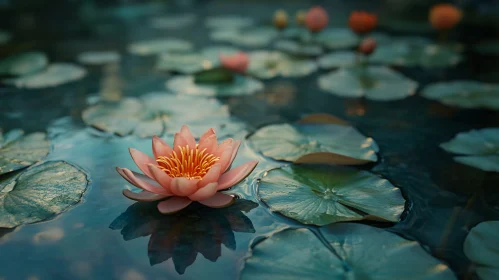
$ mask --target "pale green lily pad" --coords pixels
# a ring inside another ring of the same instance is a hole
[[[65,162],[58,161],[56,162],[48,162],[34,166],[24,171],[4,179],[0,183],[0,228],[11,228],[25,224],[39,222],[50,218],[66,210],[79,202],[88,185],[87,175],[77,168]]]
[[[12,130],[3,135],[0,129],[0,175],[20,169],[24,168],[33,164],[46,157],[50,149],[50,144],[45,133],[32,133],[25,135],[23,131],[18,129],[16,130]]]
[[[8,42],[9,40],[10,42],[11,37],[10,33],[6,32],[7,31],[0,30],[0,44],[4,44]]]
[[[499,109],[499,85],[484,83],[475,81],[461,80],[449,82],[443,82],[431,84],[424,88],[421,94],[426,98],[433,100],[436,100],[446,105],[467,108],[486,108],[495,110]]]
[[[249,53],[250,59],[250,63],[248,73],[260,79],[266,79],[273,78],[277,76],[290,77],[299,77],[306,76],[314,72],[318,69],[317,64],[314,60],[292,57],[277,51],[257,51]]]
[[[464,242],[464,253],[476,266],[476,271],[481,280],[494,280],[499,279],[499,244],[497,241],[497,235],[499,232],[499,221],[487,221],[479,224],[473,228],[471,230]]]
[[[0,75],[17,76],[25,75],[33,73],[40,71],[48,65],[48,58],[44,53],[35,51],[31,52],[22,53],[8,57],[0,61]]]
[[[295,40],[300,40],[308,36],[309,32],[306,28],[302,27],[290,27],[288,28],[287,28],[281,32],[281,36],[288,39]]]
[[[353,66],[356,64],[356,60],[358,55],[352,51],[334,51],[336,52],[329,53],[319,58],[318,61],[319,66],[323,69],[329,69],[336,68]],[[363,57],[359,57],[359,59],[364,59]]]
[[[257,28],[233,29],[228,30],[226,29],[217,29],[212,32],[210,36],[213,41],[223,42],[230,43],[237,46],[254,48],[252,47],[264,47],[268,45],[277,37],[279,33],[275,28],[271,27],[255,27]]]
[[[294,162],[300,162],[304,161],[308,162],[307,157],[315,155],[320,155],[325,157],[317,163],[352,164],[364,164],[368,162],[376,162],[377,158],[378,146],[372,138],[364,136],[353,127],[333,124],[276,124],[263,127],[249,137],[249,139],[253,147],[264,155],[273,159]]]
[[[499,55],[499,40],[491,40],[489,41],[484,41],[474,45],[474,50],[479,53],[481,54],[488,55]]]
[[[193,49],[193,45],[189,42],[181,39],[171,38],[165,39],[157,39],[141,41],[133,43],[128,46],[128,51],[133,54],[140,55],[157,55],[157,54],[170,52],[173,53],[179,53],[188,52]]]
[[[85,123],[98,129],[116,134],[120,136],[133,135],[140,137],[150,137],[154,135],[172,134],[178,131],[183,124],[187,124],[190,128],[196,137],[200,137],[208,128],[213,127],[220,137],[231,135],[237,132],[244,130],[244,125],[240,122],[231,118],[228,108],[215,99],[198,98],[194,97],[173,95],[165,93],[153,93],[137,98],[125,98],[118,102],[103,102],[85,109],[81,115]]]
[[[227,16],[218,16],[210,17],[205,20],[205,24],[208,28],[217,29],[237,29],[249,27],[254,25],[255,23],[253,19],[249,17],[240,16],[234,15],[229,15],[231,16],[225,15]]]
[[[462,55],[456,51],[454,47],[452,46],[429,44],[408,44],[401,40],[402,41],[390,44],[380,45],[370,57],[369,61],[373,63],[386,64],[400,66],[430,68],[438,68],[454,66],[458,64],[462,59]]]
[[[262,240],[255,241],[251,247],[250,256],[246,258],[240,277],[241,280],[260,279],[291,280],[314,279],[345,279],[380,280],[455,280],[456,278],[450,268],[426,252],[417,242],[407,240],[397,235],[378,228],[360,224],[345,223],[336,224],[320,229],[319,234],[329,246],[326,246],[311,230],[302,228],[296,229],[288,228],[274,233]]]
[[[107,64],[116,63],[120,61],[121,57],[119,53],[115,51],[89,51],[81,53],[80,53],[77,58],[78,62],[89,65],[102,65]]]
[[[192,25],[196,22],[197,18],[195,14],[172,14],[164,16],[160,17],[157,17],[150,20],[150,24],[152,28],[171,30],[185,28]]]
[[[6,84],[13,85],[19,88],[26,88],[30,89],[52,87],[68,83],[79,80],[85,77],[87,73],[85,69],[77,65],[68,63],[53,63],[46,68],[40,72],[15,78],[8,79],[2,80]]]
[[[333,50],[342,49],[346,49],[356,47],[360,42],[360,38],[353,32],[349,29],[345,28],[330,28],[323,30],[316,35],[311,38],[315,41],[323,45],[325,48]]]
[[[261,200],[267,204],[272,212],[276,212],[305,224],[317,225],[321,226],[336,222],[362,220],[376,220],[394,222],[398,222],[404,210],[405,201],[399,189],[395,187],[387,180],[365,171],[342,167],[295,165],[297,166],[287,166],[270,170],[265,175],[260,181],[258,188],[258,194]]]
[[[202,96],[215,96],[222,97],[231,96],[250,95],[262,90],[263,90],[263,83],[253,78],[246,76],[236,74],[231,82],[216,83],[208,84],[196,83],[193,76],[190,75],[174,77],[170,79],[166,82],[166,87],[171,91],[178,94]]]
[[[181,54],[171,54],[167,53],[160,56],[156,65],[157,70],[177,72],[184,74],[193,74],[205,70],[213,69],[220,66],[219,57],[220,54],[225,55],[232,55],[240,51],[236,48],[223,46],[212,46],[204,49],[200,52]]]
[[[338,96],[355,98],[364,97],[368,99],[380,101],[389,101],[403,99],[414,94],[418,86],[418,83],[389,68],[381,66],[368,66],[362,67],[342,68],[319,77],[318,82],[320,88],[330,93]]]
[[[275,49],[279,50],[292,55],[309,57],[313,57],[321,55],[323,53],[323,49],[320,45],[311,43],[304,43],[288,40],[280,40],[274,44]]]
[[[499,172],[499,128],[484,128],[486,129],[474,130],[457,134],[451,141],[441,144],[441,147],[448,152],[463,155],[454,157],[455,161],[487,171],[492,171]]]

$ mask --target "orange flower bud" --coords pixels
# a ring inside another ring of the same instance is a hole
[[[301,10],[296,13],[296,21],[298,25],[305,25],[306,16],[307,12],[302,10]]]
[[[360,43],[358,51],[363,54],[368,56],[369,55],[373,53],[376,48],[377,44],[375,39],[373,38],[367,38],[361,41],[363,42]]]
[[[350,15],[348,23],[352,31],[353,31],[359,34],[363,34],[371,32],[377,25],[378,19],[376,15],[374,14],[362,11],[355,11],[350,14]]]
[[[322,7],[318,6],[313,6],[307,13],[305,19],[305,23],[308,29],[312,32],[316,32],[321,30],[327,26],[328,22],[328,15],[327,13]]]
[[[461,21],[462,15],[462,11],[458,8],[453,5],[449,4],[439,4],[432,7],[429,14],[429,20],[433,27],[437,30],[448,30],[452,28]]]
[[[276,27],[279,29],[284,29],[288,24],[288,17],[287,13],[283,10],[277,10],[274,15],[273,22],[275,27]]]

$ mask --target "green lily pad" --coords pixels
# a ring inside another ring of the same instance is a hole
[[[273,45],[275,49],[292,55],[309,57],[313,57],[321,55],[323,53],[323,49],[320,45],[311,43],[304,43],[288,40],[280,40]]]
[[[499,85],[483,83],[482,82],[462,80],[456,80],[458,81],[447,82],[443,82],[431,84],[424,88],[421,95],[428,99],[435,100],[447,105],[465,108],[486,108],[495,110],[499,109]]]
[[[441,144],[441,147],[448,152],[463,155],[454,157],[454,160],[463,164],[471,166],[487,171],[492,171],[499,172],[499,128],[484,128],[486,129],[474,130],[457,134],[451,141]]]
[[[40,52],[27,52],[8,57],[0,62],[0,75],[17,76],[25,75],[33,73],[40,71],[48,65],[48,58],[44,53]]]
[[[28,75],[23,76],[16,78],[6,79],[2,81],[6,84],[13,85],[19,88],[26,88],[30,89],[52,87],[79,80],[85,77],[87,73],[85,69],[77,65],[68,63],[53,63],[43,70],[43,71]]]
[[[318,82],[320,88],[332,94],[344,97],[351,97],[353,98],[364,97],[368,99],[380,101],[389,101],[403,99],[414,94],[418,86],[418,83],[389,68],[381,66],[369,66],[363,67],[342,68],[319,77]]]
[[[401,279],[414,280],[427,280],[431,279],[456,280],[455,276],[449,267],[427,253],[417,242],[407,240],[395,234],[377,228],[359,224],[343,223],[345,224],[336,224],[320,229],[318,236],[310,230],[302,228],[294,229],[289,228],[276,232],[262,240],[255,241],[251,246],[250,256],[246,259],[240,275],[240,280],[259,279],[293,280],[304,279],[351,279],[374,280],[397,280]],[[317,237],[322,236],[328,247]]]
[[[11,37],[10,33],[6,32],[7,31],[0,30],[0,44],[4,44],[8,42],[9,40],[10,42]]]
[[[25,135],[22,130],[11,130],[3,136],[0,129],[0,175],[27,167],[46,157],[50,149],[50,144],[46,137],[46,133],[32,133]]]
[[[288,39],[295,40],[301,40],[301,39],[306,37],[309,36],[309,32],[306,28],[302,27],[292,27],[284,29],[281,33],[281,36]]]
[[[356,60],[358,55],[352,51],[334,51],[336,52],[329,53],[319,58],[318,61],[319,66],[323,69],[329,69],[336,68],[353,66],[356,64]],[[359,59],[364,59],[363,57],[359,57]]]
[[[80,53],[77,58],[78,62],[89,65],[99,65],[115,63],[119,62],[121,57],[119,53],[115,51],[88,51],[86,52]]]
[[[219,57],[220,54],[225,55],[232,55],[240,51],[234,47],[216,46],[204,48],[201,52],[181,54],[171,54],[167,53],[160,56],[156,65],[157,70],[177,72],[184,74],[193,74],[201,71],[215,68],[220,66]]]
[[[165,93],[153,93],[137,98],[125,98],[118,102],[103,102],[85,109],[81,115],[85,123],[98,129],[116,134],[120,136],[133,135],[140,137],[150,137],[154,135],[172,134],[178,131],[183,124],[187,124],[190,128],[196,137],[200,137],[208,128],[213,127],[220,137],[226,136],[244,130],[244,126],[241,122],[231,119],[228,108],[215,99],[198,98],[194,97],[173,95]]]
[[[369,59],[370,62],[375,63],[412,67],[437,68],[447,67],[457,65],[462,59],[462,55],[455,51],[454,47],[452,46],[429,44],[422,45],[420,44],[408,44],[405,42],[397,42],[399,43],[385,44],[378,47]]]
[[[346,49],[356,47],[360,42],[360,38],[353,32],[349,29],[345,28],[328,28],[318,33],[313,39],[317,42],[323,45],[325,48],[333,50],[342,49]]]
[[[476,266],[476,272],[481,280],[494,280],[499,278],[499,244],[497,241],[497,234],[499,231],[499,221],[487,221],[479,224],[473,228],[471,230],[464,242],[464,253]]]
[[[287,166],[269,170],[261,180],[258,187],[258,195],[269,207],[271,211],[276,212],[305,224],[317,225],[321,226],[336,222],[362,220],[372,220],[398,222],[404,210],[405,201],[399,189],[395,187],[387,180],[365,171],[342,167],[320,166],[298,166]]]
[[[217,29],[238,29],[253,26],[255,23],[252,18],[248,17],[234,15],[226,16],[218,16],[210,17],[205,20],[205,24],[208,28]]]
[[[479,53],[485,55],[499,55],[499,40],[492,40],[488,41],[484,41],[474,45],[474,50]]]
[[[279,33],[275,28],[271,27],[255,27],[257,28],[233,29],[228,30],[224,29],[217,29],[212,32],[210,36],[212,40],[222,42],[230,43],[237,46],[254,48],[255,47],[264,47],[268,45],[277,37]]]
[[[196,83],[194,76],[190,75],[174,77],[170,79],[166,82],[166,87],[171,91],[175,93],[186,95],[209,96],[216,96],[223,97],[230,96],[251,95],[258,91],[263,90],[263,83],[253,78],[246,76],[235,74],[232,82],[213,84]]]
[[[192,25],[196,22],[197,18],[195,14],[173,14],[165,16],[158,17],[151,19],[150,22],[151,27],[159,29],[165,29],[169,30],[180,29],[185,28]]]
[[[293,162],[309,162],[354,165],[377,161],[377,156],[378,146],[372,138],[366,137],[351,126],[347,126],[331,124],[276,124],[263,127],[249,137],[252,146],[266,156],[276,160],[283,160]]]
[[[133,54],[140,55],[156,55],[161,53],[165,53],[169,52],[174,53],[179,53],[188,52],[193,49],[193,45],[189,42],[181,39],[171,38],[165,39],[156,39],[150,40],[140,41],[133,43],[128,46],[128,51]]]
[[[86,175],[79,169],[65,162],[58,161],[56,162],[47,162],[40,165],[33,166],[25,171],[13,175],[0,181],[0,228],[12,228],[20,225],[42,221],[50,218],[66,210],[71,206],[80,202],[81,198],[87,187],[88,183]]]
[[[269,79],[277,76],[290,77],[300,77],[309,75],[317,70],[317,63],[313,60],[292,57],[277,51],[257,51],[249,53],[250,59],[250,63],[248,71],[251,75],[261,79]]]

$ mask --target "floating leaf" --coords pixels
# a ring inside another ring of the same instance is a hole
[[[233,44],[237,46],[248,47],[264,47],[270,44],[278,35],[278,31],[273,27],[255,27],[257,28],[237,29],[233,29],[229,30],[223,29],[218,29],[213,32],[210,36],[212,40],[221,42],[225,42]]]
[[[404,210],[405,201],[399,189],[395,187],[387,180],[365,171],[342,167],[316,166],[286,166],[268,171],[261,180],[258,189],[258,195],[269,207],[271,211],[276,212],[305,224],[324,225],[337,222],[361,220],[376,220],[398,222]]]
[[[242,16],[232,15],[230,16],[222,16],[210,17],[205,20],[205,24],[208,28],[219,29],[236,29],[248,27],[249,27],[255,24],[252,18]]]
[[[358,55],[360,60],[361,56],[352,51],[336,51],[331,53],[330,53],[320,57],[318,61],[319,66],[323,69],[328,69],[344,67],[354,66]]]
[[[11,36],[8,32],[1,30],[0,31],[0,44],[4,44],[8,42],[9,40],[10,42]]]
[[[193,49],[192,43],[181,39],[169,38],[167,39],[157,39],[141,41],[133,43],[128,46],[128,51],[134,54],[139,55],[156,55],[161,53],[165,53],[169,52],[174,53],[180,53],[187,52]]]
[[[293,55],[300,56],[312,57],[322,55],[323,51],[322,47],[319,45],[311,43],[304,43],[288,40],[281,40],[274,44],[275,49],[288,53]]]
[[[212,96],[217,96],[222,97],[229,96],[250,95],[263,89],[263,84],[259,81],[251,77],[240,75],[235,75],[232,82],[218,83],[219,84],[211,83],[195,83],[195,76],[180,76],[169,79],[166,83],[166,87],[170,90],[175,93],[189,95]]]
[[[454,157],[455,161],[487,171],[492,171],[499,172],[499,128],[484,128],[486,129],[474,130],[457,134],[451,141],[441,144],[441,147],[448,152],[464,155]]]
[[[314,37],[312,37],[315,41],[323,45],[325,48],[334,50],[339,49],[345,49],[355,47],[360,43],[360,38],[354,33],[350,29],[344,28],[329,28],[320,32]]]
[[[317,64],[314,60],[295,58],[277,51],[257,51],[249,53],[250,59],[250,63],[248,73],[261,79],[266,79],[278,76],[289,77],[300,77],[309,75],[317,70]]]
[[[0,75],[17,76],[25,75],[33,73],[40,71],[48,65],[48,58],[44,53],[40,52],[25,52],[27,53],[22,53],[8,57],[0,61]]]
[[[371,100],[386,101],[397,100],[402,99],[414,94],[418,86],[417,82],[407,78],[403,75],[389,68],[381,66],[368,66],[362,67],[342,68],[319,77],[318,81],[320,88],[335,95],[354,98],[359,97],[364,97]]]
[[[52,87],[79,80],[85,77],[87,73],[85,69],[77,65],[68,63],[52,63],[47,68],[40,72],[15,78],[9,79],[5,79],[3,82],[7,84],[11,84],[19,88],[41,88]]]
[[[141,137],[150,137],[154,135],[161,135],[164,133],[172,133],[176,131],[184,124],[188,124],[196,137],[200,137],[208,128],[213,127],[216,131],[218,135],[226,136],[244,130],[243,124],[230,118],[229,109],[214,99],[202,99],[186,96],[180,96],[163,93],[151,93],[138,98],[125,98],[118,102],[103,102],[88,108],[83,111],[82,117],[85,123],[101,130],[110,132],[121,136],[125,136],[131,134]]]
[[[0,228],[4,227],[10,228],[25,224],[39,222],[50,218],[66,210],[71,206],[79,202],[88,185],[88,181],[85,174],[77,168],[65,162],[60,161],[56,162],[48,162],[34,166],[24,171],[14,175],[0,182]]]
[[[173,14],[151,19],[150,22],[151,27],[161,29],[165,29],[169,30],[185,28],[194,24],[197,19],[195,14]]]
[[[352,279],[375,280],[397,280],[401,279],[414,280],[456,280],[455,276],[449,267],[427,253],[417,242],[407,240],[397,235],[381,229],[360,224],[346,223],[342,224],[336,224],[320,229],[320,234],[330,246],[325,246],[321,240],[310,230],[302,228],[281,230],[264,239],[253,243],[250,251],[251,255],[247,258],[240,276],[240,280],[259,279],[284,279],[288,280],[315,279]]]
[[[499,109],[499,85],[483,83],[475,81],[458,80],[458,81],[434,83],[424,88],[421,94],[426,98],[439,101],[447,105],[468,108],[480,108]]]
[[[481,280],[492,280],[499,279],[499,244],[497,241],[497,234],[499,231],[499,221],[487,221],[479,224],[473,228],[471,230],[464,242],[464,253],[476,266],[476,272]]]
[[[363,164],[377,161],[376,151],[377,153],[378,147],[372,138],[365,137],[354,128],[349,126],[330,124],[298,124],[294,125],[286,124],[277,124],[263,127],[253,134],[249,139],[253,146],[264,155],[274,159],[300,163],[307,162],[352,165]]]
[[[121,57],[119,53],[115,51],[88,51],[79,54],[77,59],[79,63],[90,65],[98,65],[109,64],[119,62]]]
[[[284,29],[281,33],[281,36],[288,39],[295,40],[300,40],[303,38],[308,38],[309,34],[309,32],[306,28],[302,27],[292,27]]]
[[[0,175],[13,171],[24,168],[33,164],[44,158],[49,152],[50,148],[50,144],[46,138],[46,133],[33,133],[25,135],[24,136],[22,130],[13,130],[2,136],[1,130],[0,133]]]

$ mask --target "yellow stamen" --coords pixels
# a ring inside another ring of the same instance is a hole
[[[166,172],[171,177],[184,177],[188,179],[197,179],[201,180],[211,168],[220,158],[206,152],[206,148],[202,150],[198,150],[198,145],[192,149],[187,145],[183,147],[180,147],[180,156],[174,151],[168,156],[159,156],[156,160],[159,166],[159,168]]]

